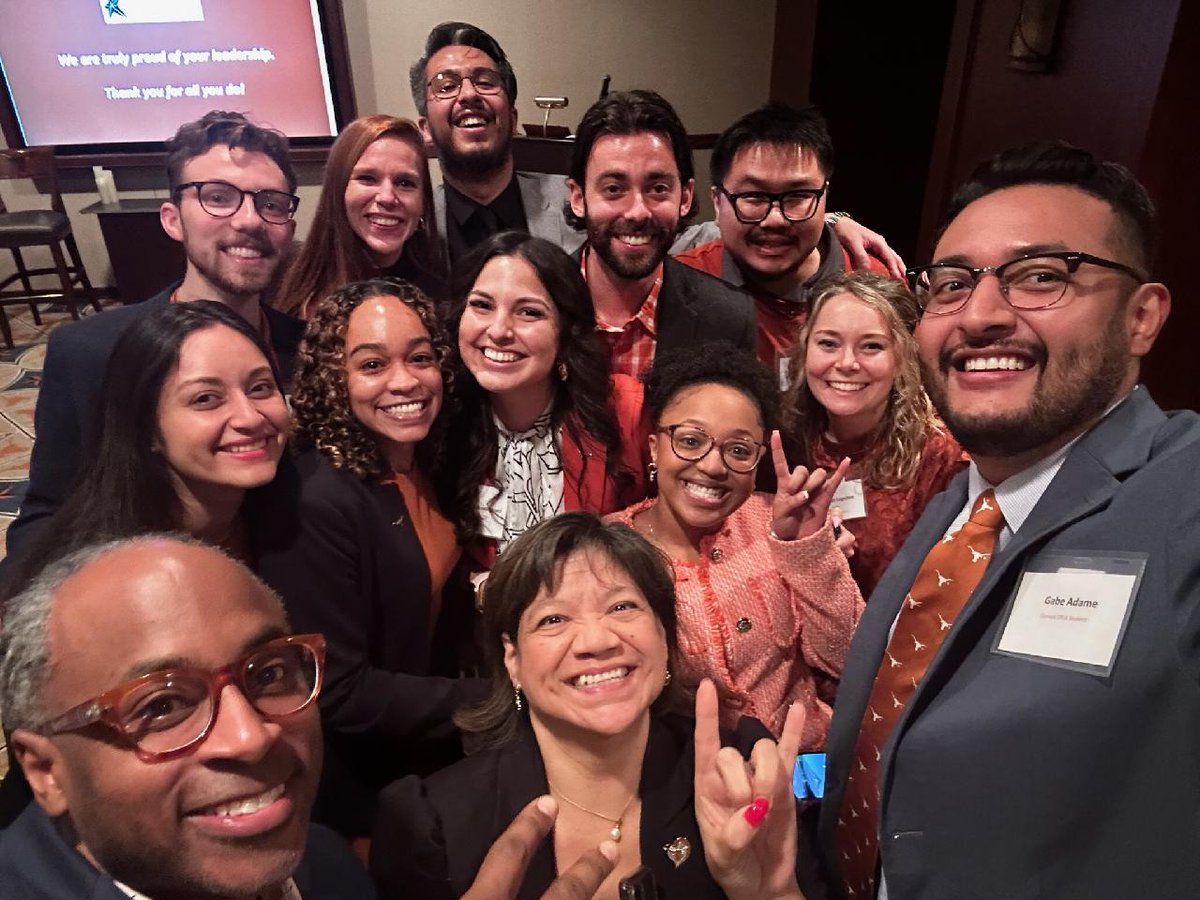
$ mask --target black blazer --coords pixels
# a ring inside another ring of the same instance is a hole
[[[0,833],[0,900],[128,900],[109,876],[99,871],[62,838],[53,821],[37,805],[30,805],[10,828]],[[304,855],[293,877],[304,900],[370,900],[377,895],[364,869],[340,838],[319,826],[311,826]]]
[[[719,279],[667,257],[664,261],[663,280],[658,299],[657,316],[657,352],[719,340],[728,341],[754,355],[758,352],[757,322],[754,303],[748,294]]]
[[[377,791],[392,780],[411,773],[428,773],[461,757],[461,744],[449,719],[457,707],[485,696],[483,681],[431,676],[430,576],[425,556],[397,486],[365,483],[332,465],[321,453],[311,449],[282,464],[274,483],[246,500],[245,514],[259,575],[282,596],[292,629],[298,633],[321,632],[327,639],[327,668],[320,701],[326,740],[325,763],[314,818],[350,835],[369,834]],[[458,603],[467,602],[462,593],[446,591],[442,608]]]
[[[382,795],[371,849],[370,868],[382,899],[420,897],[426,900],[458,898],[470,885],[493,842],[527,803],[548,791],[544,766],[533,732],[526,727],[519,739],[498,749],[478,753],[422,781],[412,776],[388,787]],[[641,794],[640,848],[642,863],[652,869],[662,897],[698,900],[725,898],[706,866],[693,804],[693,719],[671,714],[653,717],[643,764]],[[517,899],[538,900],[556,876],[552,839],[547,838],[533,855]],[[743,718],[736,733],[722,733],[722,741],[747,756],[756,740],[770,735],[757,720]],[[804,848],[798,856],[798,875],[805,896],[815,900],[825,895],[814,876],[814,856]],[[680,836],[691,844],[690,857],[677,868],[667,857],[664,847]],[[810,842],[802,836],[802,849]]]
[[[36,438],[31,455],[28,488],[18,516],[7,531],[8,555],[28,544],[40,521],[44,521],[58,509],[76,482],[81,467],[82,451],[93,429],[105,372],[112,352],[122,333],[140,316],[169,303],[178,282],[144,302],[109,310],[56,329],[49,337],[35,413]],[[296,351],[304,330],[304,323],[264,305],[274,351],[284,380],[284,390],[290,384]]]

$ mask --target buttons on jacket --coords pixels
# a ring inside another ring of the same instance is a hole
[[[711,560],[714,562],[718,562],[723,558],[723,554],[720,548],[714,546],[710,551],[709,555]]]
[[[735,627],[737,631],[744,634],[750,631],[753,626],[751,620],[746,617],[742,617],[737,620]]]

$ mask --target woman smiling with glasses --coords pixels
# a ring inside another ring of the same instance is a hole
[[[673,559],[678,603],[681,678],[692,685],[709,676],[723,693],[722,722],[729,727],[742,715],[757,717],[778,736],[790,705],[798,700],[808,708],[801,749],[822,748],[831,713],[825,688],[836,684],[863,604],[827,512],[833,492],[845,472],[845,462],[832,473],[788,468],[777,436],[766,444],[778,414],[778,396],[770,372],[753,358],[726,344],[711,344],[659,357],[646,382],[646,401],[655,428],[650,438],[651,478],[657,480],[659,497],[630,507],[613,517],[634,527]],[[769,452],[781,487],[775,496],[754,493],[755,469]],[[848,551],[852,540],[847,534],[840,539]]]

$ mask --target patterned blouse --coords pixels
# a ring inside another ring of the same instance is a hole
[[[676,579],[680,676],[691,686],[709,676],[723,695],[721,724],[732,729],[741,715],[757,717],[778,737],[792,701],[804,702],[808,714],[801,744],[802,751],[823,750],[831,714],[831,690],[840,676],[854,630],[864,607],[843,553],[836,547],[830,524],[804,540],[780,541],[770,537],[773,495],[755,493],[725,521],[720,530],[702,539],[699,562],[673,560]],[[656,500],[645,500],[607,518],[632,525],[632,517],[651,507]]]

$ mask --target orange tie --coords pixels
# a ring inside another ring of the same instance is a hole
[[[941,539],[928,553],[901,608],[871,692],[857,740],[837,825],[839,861],[849,897],[873,898],[875,894],[879,824],[879,780],[881,752],[911,695],[919,684],[945,636],[982,577],[1004,520],[991,489],[978,496],[969,518],[958,531]]]

